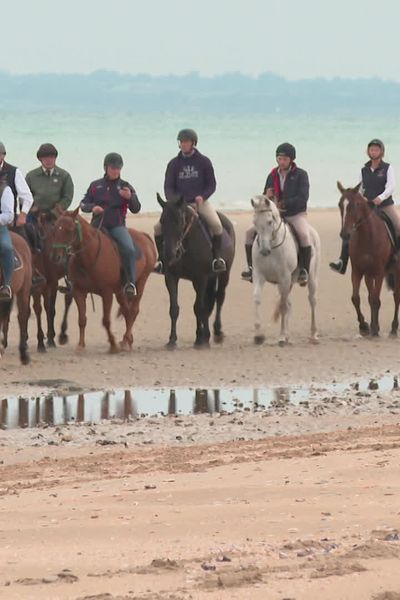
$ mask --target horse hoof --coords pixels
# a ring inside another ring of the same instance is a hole
[[[194,348],[199,350],[206,349],[210,348],[210,344],[209,341],[197,341],[197,339],[194,343]]]
[[[389,337],[394,339],[398,337],[398,334],[396,330],[393,331],[392,330],[389,334]]]
[[[86,349],[85,346],[81,346],[80,345],[76,346],[75,352],[79,354],[84,353]]]
[[[58,341],[60,345],[66,345],[68,343],[69,339],[67,334],[60,334],[58,338]]]
[[[176,349],[177,346],[176,341],[169,341],[165,346],[166,349],[168,350],[172,350]]]
[[[216,344],[220,344],[223,343],[224,339],[224,335],[221,331],[221,333],[217,333],[219,334],[214,333],[213,339]]]
[[[109,354],[116,354],[120,352],[120,348],[116,345],[112,346],[110,346],[109,350]]]
[[[30,358],[28,354],[21,356],[20,358],[22,365],[28,365],[30,362]]]
[[[318,345],[320,342],[317,336],[313,336],[309,338],[309,343],[314,345]]]
[[[284,346],[288,345],[288,341],[287,339],[283,339],[282,341],[282,339],[278,341],[278,346],[281,347],[286,347]]]
[[[121,351],[126,352],[131,352],[132,350],[132,344],[129,343],[123,340],[119,343],[119,347]]]
[[[56,348],[56,344],[53,339],[47,341],[47,347],[50,348]]]
[[[45,346],[44,344],[42,345],[38,345],[37,350],[40,353],[46,353],[47,351]]]
[[[370,330],[368,325],[364,325],[366,326],[360,326],[359,329],[361,335],[364,336],[364,337],[369,335],[370,334]]]
[[[260,345],[264,343],[265,339],[265,336],[263,335],[257,335],[255,336],[254,337],[254,342],[256,345]]]

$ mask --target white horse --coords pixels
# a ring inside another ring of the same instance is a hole
[[[263,195],[257,195],[250,200],[254,210],[254,223],[257,233],[252,249],[255,314],[255,332],[254,343],[261,344],[266,340],[261,327],[260,310],[263,286],[266,281],[278,285],[280,299],[274,314],[274,321],[281,317],[281,327],[278,345],[283,346],[289,341],[288,328],[288,322],[291,305],[289,296],[293,285],[297,280],[298,272],[298,260],[297,243],[288,224],[281,218],[279,210],[274,202]],[[311,308],[311,333],[310,342],[317,343],[318,341],[315,315],[317,282],[320,259],[320,241],[319,236],[315,229],[310,226],[310,231],[312,251],[308,284],[308,297]]]

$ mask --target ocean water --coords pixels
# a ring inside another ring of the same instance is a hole
[[[24,173],[37,166],[36,151],[41,142],[53,142],[59,150],[58,165],[71,172],[75,185],[74,207],[81,200],[90,182],[102,176],[103,155],[111,151],[121,152],[125,162],[123,177],[132,183],[137,191],[144,211],[157,211],[156,192],[162,192],[166,164],[178,151],[176,136],[178,129],[188,126],[195,128],[199,135],[199,149],[211,158],[214,165],[217,181],[217,190],[211,201],[222,209],[249,209],[251,195],[262,192],[267,174],[275,164],[275,148],[280,142],[289,141],[297,147],[297,164],[308,171],[311,185],[309,207],[336,207],[338,199],[336,180],[347,186],[356,184],[361,166],[366,160],[365,150],[368,140],[378,136],[386,142],[386,159],[400,170],[400,123],[388,117],[326,116],[284,116],[278,113],[271,115],[232,115],[227,107],[226,114],[220,115],[194,113],[185,115],[154,113],[138,114],[123,112],[95,113],[79,111],[50,113],[40,112],[3,112],[0,124],[0,139],[6,144],[9,162],[18,165]]]

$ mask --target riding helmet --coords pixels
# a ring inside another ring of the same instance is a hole
[[[183,129],[181,130],[180,130],[177,136],[177,140],[180,142],[185,141],[192,141],[195,146],[197,145],[198,141],[198,136],[196,132],[192,129]]]
[[[385,146],[382,140],[375,138],[369,142],[367,147],[368,149],[372,146],[376,146],[380,147],[383,153],[385,152]]]
[[[58,152],[54,145],[50,143],[42,143],[37,152],[37,157],[39,160],[46,157],[53,156],[57,159],[58,153]]]
[[[296,156],[296,151],[295,147],[291,144],[286,142],[279,145],[276,150],[276,156],[284,156],[288,157],[292,160],[295,160]]]
[[[124,163],[121,155],[117,153],[113,152],[111,152],[106,155],[104,159],[104,166],[105,170],[108,166],[115,168],[122,169]]]

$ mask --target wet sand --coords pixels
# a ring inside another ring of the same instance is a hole
[[[293,293],[293,310],[290,322],[291,344],[284,348],[277,347],[278,325],[270,322],[277,295],[273,287],[265,288],[266,344],[253,345],[252,287],[239,279],[243,263],[243,238],[251,214],[233,214],[239,244],[223,316],[225,343],[205,351],[194,350],[193,292],[185,281],[180,287],[179,349],[170,353],[163,348],[169,332],[168,300],[162,277],[150,276],[135,331],[135,351],[110,357],[101,323],[100,303],[88,311],[88,345],[85,355],[74,354],[77,332],[75,307],[70,316],[70,344],[39,356],[34,349],[35,328],[32,320],[30,330],[31,364],[23,369],[18,362],[14,314],[8,351],[0,363],[0,399],[13,396],[35,397],[39,394],[149,387],[311,387],[310,399],[300,404],[288,403],[284,395],[266,410],[184,416],[151,417],[107,422],[0,431],[0,598],[91,600],[220,599],[353,599],[357,589],[357,599],[395,600],[400,597],[400,577],[396,566],[400,555],[398,494],[399,490],[400,394],[397,388],[358,390],[357,383],[362,379],[398,377],[399,341],[387,338],[393,310],[391,293],[382,292],[381,338],[360,339],[350,297],[350,281],[328,271],[327,262],[338,255],[338,211],[311,211],[310,220],[321,235],[323,249],[318,309],[320,345],[309,345],[309,312],[305,290],[296,287]],[[134,220],[138,227],[150,232],[155,217],[143,216]],[[345,382],[345,390],[332,392],[332,382]],[[122,324],[115,320],[114,328],[121,336]]]

